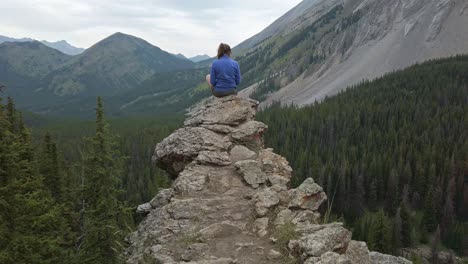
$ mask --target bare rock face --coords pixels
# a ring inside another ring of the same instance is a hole
[[[176,131],[156,146],[153,159],[157,166],[167,171],[175,179],[170,189],[162,190],[149,202],[138,207],[146,216],[135,232],[128,236],[129,247],[126,252],[127,263],[196,264],[281,264],[294,259],[297,263],[380,263],[380,256],[372,262],[366,243],[351,241],[351,232],[338,223],[320,225],[320,214],[317,210],[327,197],[320,186],[311,179],[307,180],[296,189],[290,189],[289,184],[293,172],[287,160],[269,149],[264,149],[262,137],[268,126],[254,119],[258,102],[231,96],[206,102],[191,110],[183,128]],[[289,240],[289,252],[275,242],[280,230],[292,230],[294,239]]]

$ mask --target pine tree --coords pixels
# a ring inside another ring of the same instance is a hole
[[[382,209],[377,212],[374,218],[368,234],[369,234],[368,240],[369,246],[371,250],[386,253],[391,253],[392,249],[392,229],[390,221],[385,214],[385,213]]]
[[[56,144],[53,142],[49,132],[47,131],[44,137],[42,145],[42,149],[40,157],[39,165],[41,174],[44,178],[44,182],[47,187],[56,201],[60,201],[62,196],[63,184],[59,169],[57,149]]]
[[[123,158],[115,149],[107,124],[104,119],[104,113],[102,100],[99,96],[97,100],[96,117],[96,133],[89,141],[90,145],[84,161],[84,169],[85,183],[83,193],[85,204],[82,239],[79,251],[80,263],[93,263],[112,264],[121,262],[119,257],[121,253],[123,233],[120,229],[124,213],[124,208],[118,197],[120,191],[118,188],[119,181],[122,171],[122,162]]]
[[[406,201],[404,199],[400,207],[401,227],[401,238],[402,246],[405,247],[411,247],[412,244],[411,239],[411,226],[412,228],[411,222],[411,218],[409,209]]]
[[[2,180],[0,188],[0,205],[1,209],[0,218],[2,239],[0,237],[0,263],[51,263],[66,262],[66,251],[62,246],[61,231],[63,230],[64,222],[59,210],[55,203],[46,190],[41,177],[36,172],[33,152],[29,139],[29,132],[22,122],[22,118],[17,113],[11,98],[8,103],[6,116],[3,112],[3,107],[0,112],[0,123],[5,124],[0,131],[0,157]]]

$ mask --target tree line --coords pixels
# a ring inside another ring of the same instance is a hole
[[[422,244],[433,244],[434,251],[446,246],[460,255],[468,255],[468,142],[467,138],[468,124],[468,56],[458,56],[417,65],[405,70],[390,74],[371,82],[365,81],[337,95],[303,108],[292,106],[283,106],[277,103],[259,114],[258,118],[270,127],[265,136],[266,145],[273,148],[290,161],[294,170],[293,185],[298,186],[305,178],[312,177],[324,188],[329,197],[331,213],[342,219],[353,229],[355,239],[367,241],[371,249],[388,253],[397,253],[399,248],[412,247]]]
[[[121,263],[123,259],[122,253],[125,246],[124,238],[134,227],[138,218],[133,215],[135,205],[148,200],[156,194],[158,188],[167,186],[167,179],[161,172],[151,168],[150,159],[152,151],[148,151],[148,146],[156,144],[155,137],[160,138],[171,132],[168,126],[154,132],[140,130],[136,133],[119,138],[110,129],[104,118],[104,109],[102,99],[98,97],[96,107],[96,119],[92,125],[88,122],[65,123],[62,127],[55,128],[54,132],[65,138],[55,137],[47,130],[41,129],[33,136],[30,129],[26,127],[22,113],[16,110],[13,99],[9,98],[4,106],[0,100],[0,263]],[[122,132],[131,130],[126,121],[118,124]],[[141,144],[148,144],[143,152],[141,148]]]

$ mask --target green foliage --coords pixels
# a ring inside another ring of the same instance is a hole
[[[0,103],[0,218],[0,263],[56,263],[68,261],[68,250],[64,247],[63,234],[67,231],[66,223],[60,212],[60,207],[50,195],[45,186],[42,178],[38,173],[29,138],[29,133],[22,122],[21,115],[17,112],[10,98],[6,112]]]
[[[278,245],[283,255],[289,254],[288,251],[288,244],[290,240],[298,239],[299,235],[296,231],[296,227],[294,224],[290,223],[286,223],[286,224],[280,226],[276,228],[274,235],[274,236],[277,240],[276,244]]]
[[[337,215],[343,215],[348,223],[358,230],[363,216],[359,208],[375,211],[383,207],[388,218],[394,218],[396,211],[402,200],[406,198],[408,213],[403,207],[402,224],[402,241],[406,244],[427,241],[427,232],[434,231],[436,226],[444,221],[443,211],[453,212],[453,218],[463,222],[468,219],[466,200],[467,187],[465,177],[468,142],[466,131],[468,124],[466,99],[468,95],[468,56],[459,56],[452,58],[432,61],[390,74],[371,82],[364,82],[322,102],[302,108],[275,105],[258,114],[258,119],[269,125],[269,131],[265,136],[265,143],[289,160],[294,170],[292,182],[295,187],[308,177],[313,177],[326,191],[329,196],[333,194],[333,212]],[[453,185],[450,196],[446,194],[449,185]],[[443,238],[448,229],[444,227],[441,231]],[[358,232],[357,236],[364,240],[368,239]],[[425,212],[424,217],[419,218],[421,211]],[[408,232],[408,221],[412,224]],[[451,221],[445,221],[449,226]]]
[[[119,182],[123,169],[123,161],[124,157],[116,150],[114,142],[109,132],[107,124],[104,119],[102,99],[99,96],[97,100],[96,117],[96,129],[94,137],[89,139],[89,147],[84,156],[84,178],[82,222],[83,222],[83,238],[79,249],[80,263],[120,263],[120,258],[123,240],[125,233],[121,230],[127,226],[126,219],[127,221],[125,206],[119,199]]]

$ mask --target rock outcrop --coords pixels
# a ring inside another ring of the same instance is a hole
[[[390,258],[376,257],[369,252],[365,243],[351,240],[351,233],[339,223],[320,224],[320,214],[317,210],[327,197],[322,188],[309,178],[295,190],[289,187],[292,170],[286,159],[263,147],[262,135],[267,129],[266,125],[254,120],[258,102],[232,96],[205,102],[191,111],[183,126],[157,145],[153,159],[156,164],[167,171],[175,179],[171,189],[163,190],[149,203],[139,206],[138,210],[147,215],[136,231],[128,237],[130,245],[127,252],[127,263],[173,263],[208,264],[253,263],[257,264],[308,263],[410,263],[394,261]]]

